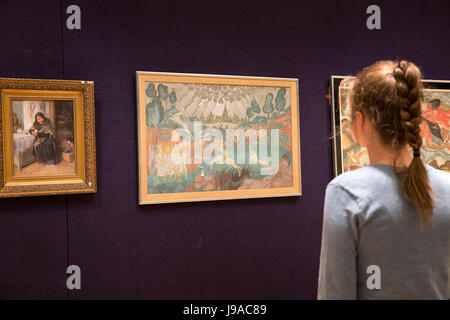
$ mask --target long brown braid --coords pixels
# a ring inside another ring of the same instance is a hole
[[[434,206],[431,194],[431,190],[425,166],[420,156],[420,148],[422,144],[422,138],[420,134],[420,125],[422,121],[422,111],[423,91],[421,83],[421,73],[418,67],[411,62],[403,61],[396,62],[392,61],[380,61],[361,71],[356,77],[350,97],[353,117],[357,111],[363,111],[368,117],[384,143],[392,145],[397,151],[407,143],[412,147],[414,157],[409,167],[403,170],[396,169],[394,161],[394,169],[401,182],[404,197],[416,207],[422,228],[431,220]]]
[[[421,94],[422,93],[420,80],[420,73],[417,74],[418,69],[413,67],[409,67],[407,61],[400,61],[393,71],[394,77],[396,81],[396,88],[400,110],[401,124],[404,130],[406,139],[411,147],[412,147],[415,154],[420,153],[420,148],[422,144],[422,138],[420,135],[420,125],[422,120],[421,111],[421,103],[422,99]]]

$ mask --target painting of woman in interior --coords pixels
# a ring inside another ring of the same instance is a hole
[[[52,125],[49,119],[41,112],[37,112],[35,115],[35,120],[32,126],[29,130],[29,133],[33,135],[35,138],[33,145],[33,153],[35,156],[37,161],[43,163],[52,161],[55,165],[57,161],[57,155],[56,142],[54,130]]]
[[[36,176],[46,176],[72,174],[75,172],[75,151],[73,102],[61,100],[35,100],[25,101],[20,99],[13,101],[13,114],[12,118],[13,126],[13,132],[14,176],[21,177]]]

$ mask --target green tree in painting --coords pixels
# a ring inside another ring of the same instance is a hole
[[[251,107],[253,112],[256,113],[260,113],[261,110],[259,105],[253,97],[253,99],[251,103]]]
[[[276,111],[271,114],[271,118],[274,119],[276,119],[280,117],[283,113],[286,105],[286,101],[284,96],[286,93],[286,89],[284,88],[280,88],[277,93],[275,100],[275,107],[277,111]]]
[[[153,147],[151,161],[149,164],[150,174],[154,174],[155,172],[154,162],[156,154],[157,146],[158,146],[159,128],[161,122],[163,118],[164,110],[161,100],[160,96],[156,96],[156,92],[154,89],[154,85],[152,82],[148,87],[146,91],[147,96],[153,100],[146,105],[146,124],[151,128],[156,128],[156,142]],[[150,130],[151,136],[151,142],[153,139],[152,130]]]
[[[246,114],[249,120],[251,120],[249,119],[255,115],[253,114],[257,114],[260,113],[261,110],[259,105],[253,97],[252,103],[251,101],[251,106],[247,109]]]
[[[254,115],[252,111],[252,109],[250,106],[246,111],[246,115],[247,115],[249,122],[250,120],[253,116]]]
[[[152,83],[150,83],[147,88],[146,91],[146,95],[150,98],[152,98],[156,96],[156,92],[155,85]]]
[[[174,92],[173,89],[169,95],[169,100],[171,104],[174,104],[177,100],[176,94],[175,91]]]
[[[164,111],[160,97],[157,96],[153,98],[152,102],[147,104],[147,124],[148,126],[157,128],[163,117]]]
[[[272,93],[268,93],[266,97],[264,106],[263,107],[263,112],[267,114],[267,120],[269,119],[270,115],[270,113],[274,111],[274,107],[273,102],[272,103],[274,97]]]
[[[275,105],[277,110],[281,112],[283,111],[286,105],[286,101],[284,97],[284,96],[286,93],[286,88],[280,88],[275,99]]]
[[[167,110],[168,97],[169,97],[168,88],[166,85],[160,84],[159,84],[157,88],[158,93],[161,100],[164,101],[165,101],[165,110]]]

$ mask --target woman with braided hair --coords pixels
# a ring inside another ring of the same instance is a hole
[[[355,78],[350,97],[352,112],[352,128],[359,143],[368,149],[371,165],[349,172],[343,173],[328,184],[325,197],[323,230],[319,277],[318,299],[450,299],[450,174],[433,168],[423,163],[420,157],[421,138],[420,133],[423,94],[421,84],[421,72],[415,64],[405,61],[380,61],[362,70]]]

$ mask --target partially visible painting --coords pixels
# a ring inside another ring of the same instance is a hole
[[[300,166],[300,147],[298,101],[298,79],[288,79],[163,73],[137,72],[138,127],[139,153],[139,204],[247,198],[292,196],[301,195]]]
[[[421,148],[421,156],[424,162],[433,167],[450,173],[450,81],[423,80],[424,92],[424,103],[422,107],[423,121],[421,125],[421,134],[423,138],[423,144]],[[352,81],[353,77],[336,76],[332,76],[331,81],[331,94],[332,118],[334,139],[334,161],[335,175],[363,167],[370,164],[368,153],[366,148],[361,147],[356,141],[350,125],[350,116],[349,93],[351,89]]]
[[[54,194],[96,192],[93,90],[93,83],[85,81],[45,80],[13,79],[0,79],[1,101],[1,121],[0,134],[2,154],[1,163],[1,175],[0,196],[5,197]]]

